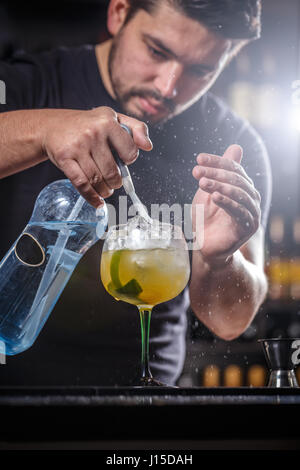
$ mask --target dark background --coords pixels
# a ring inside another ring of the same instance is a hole
[[[188,355],[181,383],[185,385],[196,385],[203,384],[205,370],[213,364],[219,371],[219,384],[224,384],[225,369],[233,363],[239,367],[240,385],[249,385],[248,371],[251,366],[257,364],[265,367],[264,357],[256,339],[266,336],[300,336],[300,294],[291,289],[292,282],[300,284],[299,271],[295,281],[283,276],[284,266],[298,262],[300,254],[300,241],[293,238],[293,227],[300,217],[299,196],[299,154],[300,114],[293,118],[295,108],[292,103],[293,82],[300,79],[299,51],[300,37],[300,2],[296,0],[263,0],[263,23],[262,38],[248,46],[230,65],[215,84],[213,91],[224,99],[240,114],[247,118],[260,133],[266,144],[270,157],[273,174],[273,198],[269,224],[266,236],[266,271],[269,277],[270,293],[252,325],[240,339],[230,343],[217,339],[198,323],[191,313],[188,341]],[[19,48],[34,52],[62,45],[69,46],[86,43],[95,44],[108,37],[105,25],[107,0],[82,1],[55,0],[39,2],[26,1],[21,3],[12,1],[0,3],[0,58],[4,58]],[[274,270],[274,258],[280,262]],[[284,230],[279,236],[280,226]],[[299,132],[294,128],[298,124]]]

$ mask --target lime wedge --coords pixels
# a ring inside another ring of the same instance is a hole
[[[110,271],[111,281],[108,285],[107,288],[110,294],[114,296],[114,297],[118,297],[122,298],[122,295],[126,297],[131,297],[136,298],[143,290],[140,285],[136,279],[132,279],[123,286],[122,286],[119,275],[119,267],[122,254],[122,250],[117,250],[119,251],[114,252],[111,259],[110,267]]]
[[[140,285],[136,279],[132,279],[122,287],[116,289],[116,293],[117,291],[118,293],[130,296],[138,296],[143,290]]]
[[[107,287],[108,292],[115,298],[118,300],[128,301],[130,299],[136,301],[140,300],[139,299],[138,295],[142,292],[142,289],[138,282],[134,279],[130,281],[122,287],[117,289],[114,284],[110,282]]]
[[[119,274],[119,267],[120,261],[122,254],[122,249],[118,251],[114,252],[111,259],[110,268],[110,274],[113,285],[114,283],[114,288],[120,288],[122,285],[120,281]]]

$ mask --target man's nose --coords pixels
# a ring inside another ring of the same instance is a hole
[[[164,98],[171,99],[176,97],[178,93],[178,85],[180,77],[182,76],[183,68],[181,64],[172,62],[173,63],[169,63],[161,64],[160,68],[155,80],[154,84],[157,89]]]

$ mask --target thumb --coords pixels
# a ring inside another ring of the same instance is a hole
[[[240,145],[234,144],[233,144],[228,147],[223,155],[223,157],[233,160],[238,163],[242,163],[241,162],[243,155],[243,149]]]

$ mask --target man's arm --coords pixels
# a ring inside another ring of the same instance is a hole
[[[193,251],[190,291],[191,306],[197,316],[217,335],[224,339],[229,340],[236,338],[248,327],[265,297],[267,290],[267,284],[264,272],[264,231],[261,224],[261,197],[252,180],[241,165],[243,155],[242,148],[238,145],[230,145],[222,157],[209,154],[199,154],[197,158],[198,165],[193,169],[193,175],[199,182],[199,187],[193,199],[192,210],[193,229],[198,246],[197,250]],[[200,205],[204,210],[204,220],[198,220],[197,212]]]
[[[192,273],[190,287],[190,293],[191,307],[197,317],[215,334],[225,340],[231,340],[242,334],[252,321],[260,306],[264,300],[267,292],[267,281],[264,271],[264,231],[261,226],[257,231],[240,249],[235,252],[228,262],[209,263],[204,260],[199,250],[193,251],[192,266]]]
[[[19,110],[0,113],[0,179],[28,168],[48,159],[61,170],[81,194],[92,205],[97,208],[101,203],[99,196],[103,198],[108,197],[122,184],[120,173],[112,154],[112,148],[117,152],[122,160],[127,164],[131,164],[138,157],[138,148],[151,151],[152,145],[149,139],[146,125],[138,120],[116,113],[111,108],[99,107],[92,110],[84,111],[65,109],[51,109]],[[132,129],[133,139],[122,129],[119,123],[124,123]]]
[[[22,110],[18,111],[5,112],[0,114],[0,179],[38,164],[49,158],[43,150],[42,143],[42,131],[46,120],[51,118],[52,110]]]

